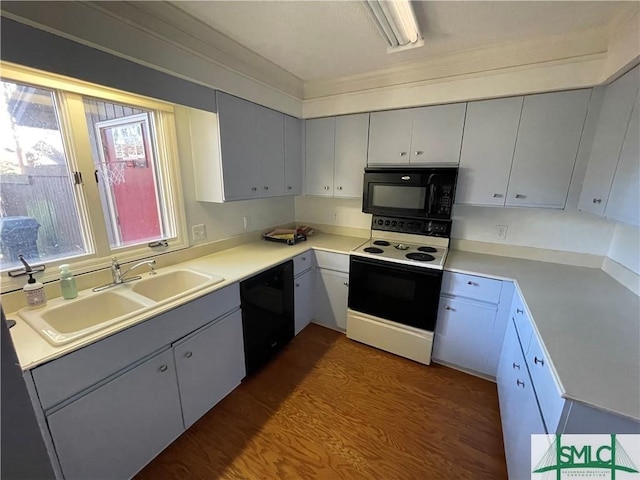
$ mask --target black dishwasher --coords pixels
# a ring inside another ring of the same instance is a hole
[[[256,371],[287,343],[294,337],[294,303],[293,280],[293,260],[286,262],[254,276],[240,283],[244,345],[247,376]]]

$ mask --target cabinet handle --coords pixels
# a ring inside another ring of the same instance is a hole
[[[526,198],[526,195],[521,194],[517,194],[516,193],[515,198],[519,199],[523,199]]]
[[[257,187],[252,187],[252,191],[257,191]]]
[[[337,189],[338,190],[343,190],[343,187],[342,186],[338,186]]]
[[[295,284],[296,287],[300,287],[300,284],[298,283]]]
[[[478,284],[472,281],[468,281],[467,284],[473,286],[477,286]]]
[[[345,286],[349,286],[349,283],[347,282],[343,282],[344,287]]]
[[[187,358],[191,358],[193,354],[191,351],[189,351],[185,353],[185,357]]]
[[[407,153],[408,152],[399,152],[399,156],[405,156]]]
[[[525,312],[522,310],[517,308],[516,311],[518,314],[522,314]]]
[[[324,186],[324,190],[328,190],[331,188],[328,186]]]
[[[452,311],[453,311],[452,306],[451,308],[448,304],[446,307],[445,305],[445,310]]]
[[[543,359],[539,359],[536,355],[534,358],[534,364],[541,364],[539,365],[544,366],[544,361]]]
[[[264,186],[264,190],[268,190],[270,188],[268,186]]]
[[[523,382],[518,379],[517,380],[517,386],[519,386],[523,388],[525,387],[525,383]]]
[[[594,205],[595,204],[599,204],[603,201],[602,200],[601,198],[596,199],[595,197],[593,200]]]
[[[301,259],[302,261],[306,261],[306,257],[301,257]]]
[[[502,198],[503,196],[503,194],[495,193],[493,194],[493,198]]]
[[[287,188],[288,190],[292,190],[292,186],[287,186]]]
[[[275,342],[274,342],[270,345],[272,349],[273,348],[276,347],[278,345],[277,341]]]
[[[165,372],[168,370],[168,366],[165,364],[166,365],[162,365],[159,367],[159,371],[164,373]]]
[[[513,367],[513,369],[518,369],[518,370],[520,369],[520,365],[515,363],[514,361],[512,365]]]
[[[414,155],[422,155],[423,153],[423,151],[416,151],[415,150]]]

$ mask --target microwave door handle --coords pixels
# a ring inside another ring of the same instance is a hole
[[[428,205],[427,210],[429,214],[432,214],[435,207],[436,193],[437,187],[435,184],[431,183],[427,186],[429,187],[429,192]]]

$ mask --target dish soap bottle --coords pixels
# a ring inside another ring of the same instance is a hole
[[[42,307],[46,305],[47,301],[46,295],[44,289],[44,285],[33,278],[33,272],[27,272],[29,279],[27,283],[23,288],[23,290],[25,293],[28,307],[33,309]]]
[[[68,264],[64,264],[59,266],[60,274],[60,284],[62,295],[64,299],[71,299],[76,298],[78,294],[77,289],[76,281],[72,273]]]

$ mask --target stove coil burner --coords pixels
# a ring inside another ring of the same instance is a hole
[[[373,247],[367,247],[363,249],[365,252],[378,254],[383,253],[383,250],[379,248]]]
[[[377,240],[373,242],[374,245],[383,246],[389,246],[390,244],[388,241],[384,240]]]
[[[394,249],[395,248],[399,250],[405,250],[409,249],[409,247],[401,243],[394,245]]]
[[[430,253],[434,253],[437,252],[437,249],[433,247],[429,246],[423,246],[416,249],[420,252]]]
[[[415,252],[406,254],[406,258],[412,260],[424,262],[432,261],[436,258],[435,257],[426,253],[421,253]]]

